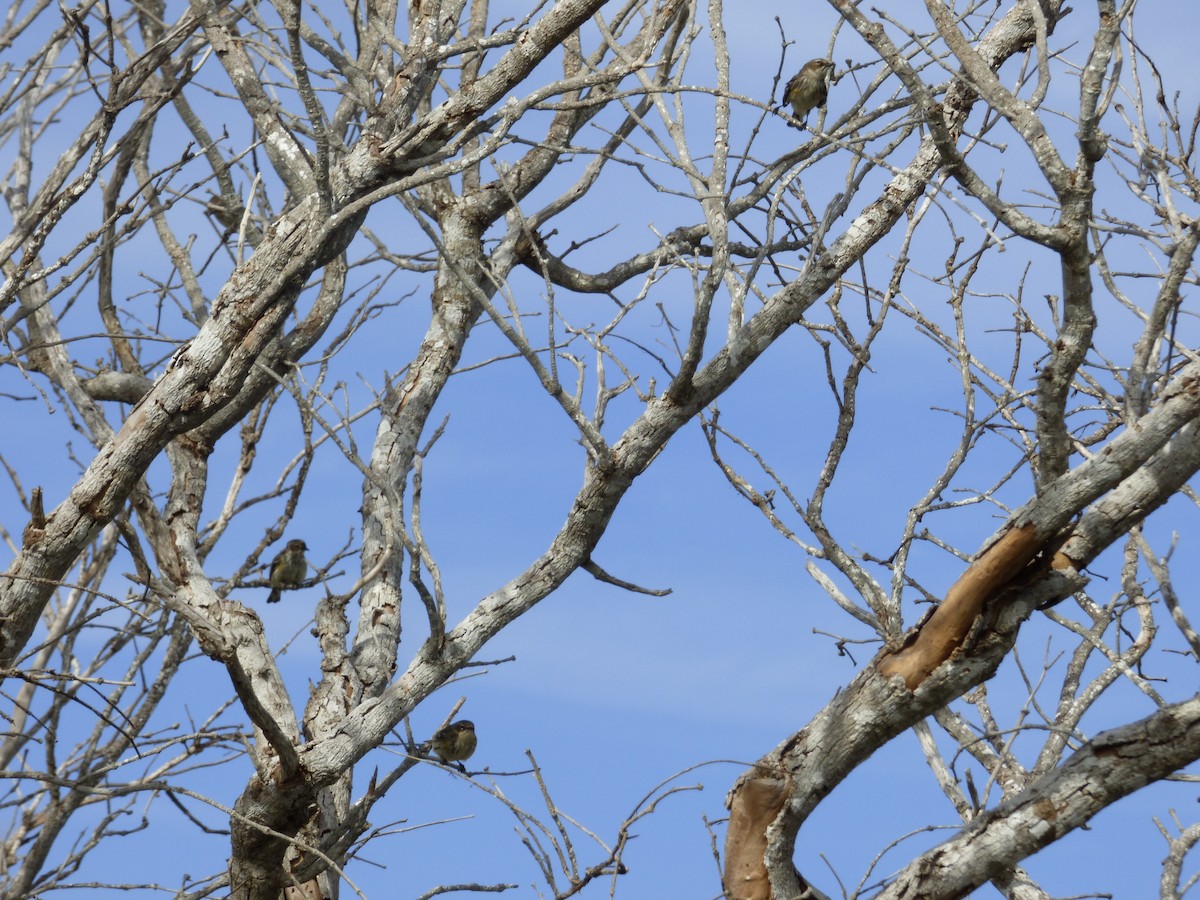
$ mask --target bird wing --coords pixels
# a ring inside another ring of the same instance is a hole
[[[801,73],[798,72],[797,74],[791,77],[785,85],[780,103],[781,105],[789,103],[792,92],[796,85]]]

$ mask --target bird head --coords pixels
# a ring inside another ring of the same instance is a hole
[[[828,82],[832,75],[835,65],[831,60],[820,58],[810,60],[803,68],[817,73],[822,80]]]

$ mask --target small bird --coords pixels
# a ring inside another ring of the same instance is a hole
[[[811,110],[825,105],[834,68],[834,63],[828,59],[818,58],[809,61],[786,84],[783,96],[783,103],[791,105],[794,117],[806,124],[807,117]]]
[[[477,746],[477,739],[473,722],[466,720],[459,720],[437,731],[430,742],[432,750],[446,763],[455,761],[459,770],[465,773],[466,769],[461,761],[470,758]]]
[[[280,602],[282,589],[295,589],[304,581],[308,568],[305,552],[308,548],[305,542],[299,539],[291,539],[280,553],[275,557],[270,566],[269,579],[271,590],[266,603]]]

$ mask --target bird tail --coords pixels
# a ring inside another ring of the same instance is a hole
[[[280,588],[273,587],[267,599],[266,603],[271,603],[280,602],[281,598],[281,592]]]

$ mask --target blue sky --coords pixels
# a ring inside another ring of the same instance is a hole
[[[697,425],[680,433],[626,497],[594,558],[614,576],[673,593],[661,598],[628,594],[581,573],[484,649],[482,659],[517,658],[445,687],[413,715],[413,733],[426,738],[460,696],[481,740],[470,768],[508,774],[525,768],[532,749],[559,808],[607,841],[647,791],[687,768],[675,784],[704,787],[672,796],[637,826],[617,892],[622,898],[715,897],[720,889],[704,821],[722,818],[724,794],[745,765],[797,730],[873,655],[874,644],[852,646],[849,660],[825,634],[870,637],[831,603],[804,571],[806,559],[733,492],[712,462]],[[442,572],[451,624],[543,551],[569,510],[585,460],[574,429],[520,360],[505,360],[454,376],[431,421],[450,420],[425,465],[424,528]],[[860,400],[860,428],[827,504],[829,520],[846,546],[886,558],[894,549],[907,509],[922,496],[958,437],[958,371],[898,315],[875,348]],[[369,897],[414,897],[442,882],[519,882],[513,896],[534,896],[538,875],[503,806],[460,778],[428,766],[403,779],[370,818],[375,825],[403,818],[406,827],[456,819],[374,841],[348,873]],[[956,824],[910,733],[884,748],[826,799],[800,836],[797,863],[827,894],[839,891],[827,864],[851,887],[890,841],[926,826]],[[820,352],[808,336],[793,328],[721,402],[722,423],[760,449],[804,499],[825,454],[834,413]],[[1165,846],[1151,819],[1177,807],[1187,825],[1196,793],[1185,785],[1158,785],[1107,810],[1094,824],[1027,862],[1031,873],[1051,892],[1149,896]],[[777,14],[791,40],[784,77],[807,58],[823,54],[837,17],[826,6],[753,3],[727,14],[734,91],[767,100],[778,57]],[[651,242],[650,226],[662,231],[697,218],[697,205],[652,194],[632,170],[619,170],[574,213],[582,229],[620,228],[571,259],[595,269]],[[356,408],[410,357],[429,315],[426,280],[392,274],[379,299],[403,301],[363,328],[337,370]],[[147,883],[220,870],[228,853],[227,838],[201,835],[159,797],[150,828],[79,880],[126,879],[130,857]],[[5,401],[4,420],[19,424],[0,445],[25,487],[44,484],[52,506],[78,474],[66,442],[85,463],[91,453],[61,411],[47,417],[41,400]],[[321,563],[358,532],[359,481],[329,447],[320,454],[288,536],[302,536]],[[293,593],[268,609],[263,589],[238,589],[232,595],[260,612],[298,708],[321,671],[309,623],[319,589]],[[191,662],[161,717],[202,716],[232,694],[221,666],[200,656]],[[1052,292],[1055,267],[1049,257],[1012,240],[979,275],[975,289],[1011,293],[1027,260],[1033,267],[1029,294]],[[1010,355],[1012,304],[1002,295],[969,300],[974,340],[1001,369]],[[267,489],[295,451],[298,419],[293,401],[283,398],[246,493]],[[1181,594],[1194,583],[1195,509],[1180,501],[1161,513],[1148,531],[1161,553],[1176,530]],[[670,340],[653,303],[661,303],[681,325],[692,302],[686,280],[664,284],[630,321],[638,338],[665,354]],[[208,561],[214,579],[229,574],[282,507],[272,502],[239,522]],[[998,509],[975,507],[929,517],[929,527],[971,550],[1002,522]],[[1191,73],[1168,16],[1145,6],[1139,38],[1167,73]],[[1148,714],[1152,707],[1136,690],[1124,686],[1084,724],[1093,732]],[[924,544],[914,552],[913,572],[929,590],[945,590],[962,568],[950,555]],[[1134,320],[1104,296],[1097,345],[1122,352],[1137,335]],[[1195,673],[1161,648],[1149,660],[1169,700],[1192,693]],[[959,483],[980,489],[1015,461],[1015,451],[997,439]],[[242,759],[190,783],[230,804],[251,770]],[[1018,648],[1029,667],[1072,646],[1036,619]],[[1011,191],[1045,188],[1017,148],[991,157]],[[769,118],[753,150],[761,161],[781,156],[800,136],[779,118]],[[952,832],[917,833],[882,859],[870,883]],[[843,188],[844,162],[836,157],[803,184],[815,204]],[[946,291],[910,276],[905,299],[946,322]],[[989,687],[994,704],[1015,711],[1025,692],[1011,659]],[[220,510],[236,445],[216,451],[205,521]],[[391,200],[373,211],[366,225],[404,245],[405,213]],[[528,775],[504,775],[495,781],[510,798],[540,815],[538,790]],[[464,366],[508,350],[493,325],[484,323],[471,339]],[[424,616],[409,593],[400,666],[424,637]],[[611,300],[558,296],[574,318],[606,321]],[[4,524],[17,535],[23,520],[8,482],[0,484]],[[526,308],[545,290],[539,279],[520,272],[511,285]],[[1089,29],[1094,12],[1084,8],[1062,25],[1056,47]],[[395,764],[387,749],[371,753],[358,768],[356,797],[372,771]],[[638,411],[630,397],[614,403],[606,433],[614,436]],[[947,248],[930,240],[913,267],[939,274]],[[832,58],[870,59],[859,40],[844,29]],[[893,241],[871,253],[874,286],[885,285]],[[833,87],[829,120],[845,109],[854,86],[849,78]],[[689,98],[689,128],[702,135],[709,99]],[[354,429],[365,456],[378,420],[372,413]],[[573,832],[583,868],[601,856],[580,831]],[[1020,475],[1001,495],[1015,506],[1031,489]],[[758,115],[746,109],[734,116],[734,146]],[[90,331],[90,300],[71,313],[76,332]],[[638,374],[664,380],[649,357],[631,353]],[[147,286],[141,270],[122,273],[129,296]],[[687,81],[711,83],[699,49]],[[1190,92],[1181,105],[1196,103],[1191,77],[1177,77],[1171,87]],[[356,573],[353,560],[329,589],[347,588]],[[1071,109],[1073,95],[1064,87],[1047,105]],[[1094,581],[1097,600],[1108,600],[1117,582]],[[1183,647],[1163,616],[1163,646]],[[161,276],[162,259],[147,257],[145,276]],[[11,374],[0,390],[31,395]],[[926,608],[909,601],[904,612],[910,625]],[[1036,733],[1018,743],[1018,752],[1036,752]],[[182,320],[168,330],[187,336]]]

